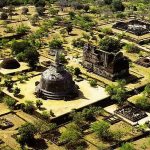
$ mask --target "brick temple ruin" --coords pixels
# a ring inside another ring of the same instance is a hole
[[[129,61],[127,57],[123,56],[123,53],[119,51],[118,52],[112,51],[114,52],[109,52],[101,50],[96,47],[89,44],[87,44],[84,46],[83,55],[83,59],[82,64],[85,68],[89,69],[87,70],[96,74],[104,77],[108,79],[113,81],[117,79],[127,77],[129,74]]]

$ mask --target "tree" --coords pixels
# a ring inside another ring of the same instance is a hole
[[[49,43],[49,47],[52,49],[61,49],[62,47],[63,42],[59,39],[55,38],[50,42]]]
[[[99,44],[101,49],[108,52],[118,52],[120,50],[121,44],[120,46],[120,41],[111,37],[106,36],[102,39],[101,39]]]
[[[95,87],[97,86],[97,81],[93,79],[89,81],[90,85],[90,86]]]
[[[12,97],[7,97],[7,95],[4,99],[4,101],[9,108],[13,109],[16,104],[16,100],[11,98]]]
[[[11,80],[4,80],[4,85],[6,86],[8,91],[11,91],[13,87],[13,81]]]
[[[113,85],[108,85],[106,88],[106,90],[111,97],[111,99],[116,100],[120,106],[121,105],[122,105],[126,99],[127,97],[126,92],[127,92],[125,88],[126,81],[124,80],[118,80],[117,83],[117,85],[111,84]]]
[[[112,7],[114,11],[124,11],[125,8],[124,5],[123,5],[121,0],[113,0],[112,3]]]
[[[22,107],[23,111],[25,111],[27,113],[32,114],[35,109],[34,104],[34,102],[30,100],[26,100]]]
[[[8,17],[7,13],[3,12],[1,12],[0,17],[1,20],[5,20],[9,18]]]
[[[21,89],[20,91],[20,88],[16,87],[15,89],[14,87],[13,93],[14,91],[14,96],[17,97],[20,93]]]
[[[28,47],[30,46],[28,41],[27,40],[23,40],[17,41],[18,40],[13,40],[11,44],[11,47],[12,53],[16,55],[22,52]]]
[[[30,123],[26,123],[22,125],[21,124],[21,128],[20,126],[18,130],[19,136],[18,141],[22,143],[22,142],[25,143],[29,143],[30,142],[31,144],[34,139],[34,135],[38,132],[37,131],[34,125]]]
[[[76,67],[74,70],[74,76],[75,74],[78,78],[81,73],[81,71],[79,67]]]
[[[64,132],[63,131],[59,139],[60,142],[65,142],[70,143],[74,145],[77,143],[79,143],[77,142],[81,139],[82,135],[82,134],[79,128],[77,128],[79,127],[74,124],[72,124],[68,125],[68,126]]]
[[[34,69],[37,64],[39,61],[39,56],[40,56],[38,51],[34,48],[30,48],[26,49],[26,51],[24,52],[25,56],[25,60],[29,65],[30,67]]]
[[[112,2],[112,0],[104,0],[104,2],[106,5],[110,5]]]
[[[44,110],[43,112],[42,110],[42,115],[43,119],[49,119],[50,117],[50,115],[48,111]]]
[[[0,1],[0,8],[1,8],[5,6],[6,6],[7,2],[7,0],[4,0]]]
[[[100,121],[94,122],[91,126],[92,132],[93,130],[95,134],[100,138],[104,138],[104,139],[109,136],[109,132],[110,124],[102,120]]]
[[[71,11],[72,12],[69,12],[70,19],[73,20],[74,19],[76,15],[75,12]]]
[[[39,110],[43,104],[44,103],[40,100],[36,100],[36,105]]]
[[[66,27],[66,32],[67,30],[69,36],[70,32],[72,32],[73,28],[73,27],[71,23],[68,23]]]
[[[129,143],[126,143],[122,145],[120,149],[121,150],[136,150],[133,145]]]

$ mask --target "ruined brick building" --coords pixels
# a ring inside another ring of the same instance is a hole
[[[104,77],[113,81],[114,80],[124,77],[128,76],[129,74],[129,62],[127,57],[123,56],[123,53],[119,51],[120,52],[114,52],[116,51],[110,52],[104,51],[99,49],[96,47],[89,44],[87,44],[84,46],[83,55],[83,59],[82,64],[85,68],[89,69],[87,70],[89,71]]]

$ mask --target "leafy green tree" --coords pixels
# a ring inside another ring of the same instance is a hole
[[[25,54],[25,61],[28,62],[29,66],[34,69],[37,64],[39,61],[39,56],[40,56],[38,51],[37,50],[33,48],[34,49],[31,48],[29,49],[27,49],[24,54]]]
[[[63,42],[59,39],[55,38],[50,42],[49,43],[49,47],[52,49],[61,49],[62,47]]]
[[[68,62],[67,59],[66,59],[64,54],[60,54],[59,57],[60,62],[63,63],[67,63]]]
[[[43,119],[49,119],[50,117],[50,115],[48,111],[44,110],[43,112],[42,110],[42,115]]]
[[[74,145],[75,144],[81,139],[82,135],[82,134],[79,128],[77,128],[79,127],[74,124],[69,124],[71,125],[67,126],[66,130],[63,132],[62,133],[59,139],[60,142],[65,142],[70,143]]]
[[[37,131],[34,125],[30,123],[26,123],[24,124],[20,127],[19,127],[18,131],[19,135],[18,141],[22,143],[22,142],[25,143],[29,143],[30,142],[31,144],[34,139],[34,135],[38,132]]]
[[[3,12],[2,12],[0,16],[0,19],[3,20],[7,20],[8,18],[8,17],[7,13]]]
[[[125,86],[126,83],[125,80],[119,80],[118,82],[117,80],[117,85],[111,84],[113,85],[108,85],[106,88],[106,90],[111,97],[111,99],[115,100],[119,103],[118,104],[122,105],[123,104],[127,97],[126,91],[127,93]]]
[[[12,80],[4,80],[4,84],[7,88],[8,91],[11,91],[13,87],[13,83],[14,84]]]
[[[122,131],[118,130],[112,132],[113,140],[117,142],[120,142],[122,137],[123,137],[124,133]]]
[[[118,52],[120,50],[121,44],[120,46],[120,41],[111,37],[105,36],[102,40],[101,38],[99,45],[102,50],[109,52]]]
[[[110,124],[102,120],[100,121],[94,122],[91,126],[92,132],[93,130],[95,134],[100,138],[104,138],[105,139],[109,134],[109,132]]]
[[[76,16],[75,12],[71,11],[70,10],[69,15],[71,20],[75,19],[75,15]]]
[[[34,102],[30,100],[26,100],[22,107],[23,111],[25,111],[27,113],[32,114],[33,113],[35,109],[34,104]]]
[[[122,2],[121,0],[113,0],[112,2],[112,6],[114,11],[124,11],[125,7]]]
[[[67,23],[66,30],[68,33],[69,36],[70,32],[72,32],[73,28],[73,27],[71,23],[69,23],[68,25]]]
[[[6,97],[8,96],[4,97],[4,101],[9,108],[13,109],[17,102],[16,101],[16,100],[10,97]]]
[[[40,100],[36,100],[36,105],[38,109],[41,109],[41,107],[43,104],[44,103]]]
[[[89,82],[92,87],[96,87],[97,85],[97,81],[93,79],[89,81]]]
[[[104,0],[104,2],[106,5],[110,5],[112,2],[112,0]]]
[[[17,55],[18,54],[22,52],[28,47],[30,46],[28,41],[26,40],[16,41],[18,40],[13,40],[11,44],[11,47],[12,53]]]
[[[121,150],[136,150],[133,145],[129,143],[126,143],[122,145],[120,149]]]

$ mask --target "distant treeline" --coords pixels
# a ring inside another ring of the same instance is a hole
[[[46,2],[46,1],[52,3],[56,1],[57,0],[0,0],[0,7],[4,7],[8,5],[20,5],[25,4],[23,5],[30,4],[40,6],[45,6]]]

